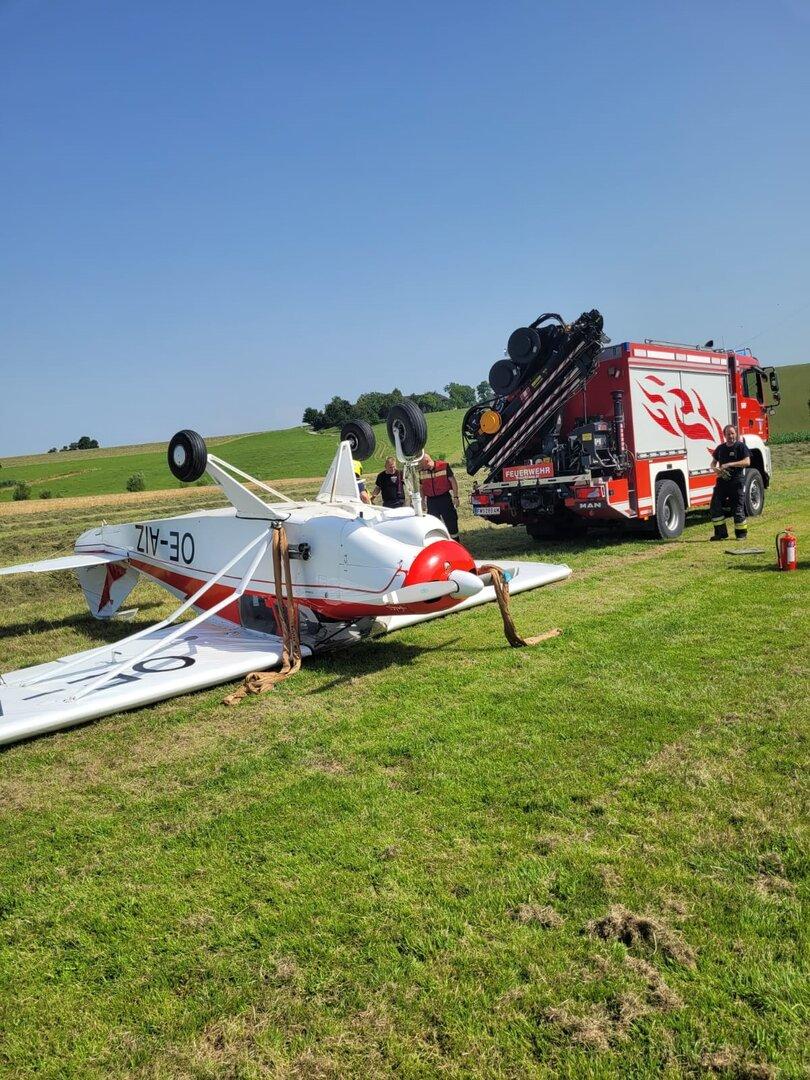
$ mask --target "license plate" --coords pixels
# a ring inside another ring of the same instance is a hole
[[[472,507],[474,515],[488,517],[496,517],[500,516],[502,512],[502,508],[498,506],[476,505]]]

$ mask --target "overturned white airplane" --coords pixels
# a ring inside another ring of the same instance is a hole
[[[182,430],[169,442],[168,463],[174,476],[189,483],[208,471],[231,503],[231,507],[130,524],[104,525],[81,534],[71,556],[0,568],[1,575],[74,569],[93,617],[108,620],[118,612],[142,573],[183,601],[171,616],[122,640],[52,662],[0,675],[0,745],[242,677],[250,672],[288,665],[291,648],[303,657],[356,643],[376,632],[388,632],[496,599],[491,577],[462,545],[452,540],[441,520],[422,514],[414,467],[427,437],[424,416],[407,400],[389,413],[388,432],[404,465],[412,506],[385,510],[361,502],[352,457],[363,459],[374,453],[374,431],[364,423],[349,424],[315,501],[294,501],[211,454],[196,431]],[[497,563],[513,594],[565,578],[572,572],[564,565],[508,561]],[[237,475],[273,498],[266,502],[237,479]],[[174,625],[190,609],[197,613],[191,620]]]

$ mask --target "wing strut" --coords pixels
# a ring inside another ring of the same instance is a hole
[[[145,628],[116,643],[110,647],[112,654],[123,644],[134,641],[160,630],[173,623],[190,608],[238,562],[264,539],[266,551],[268,529],[255,537],[246,545],[213,576],[171,614],[156,624]],[[87,662],[81,654],[60,665],[59,674]],[[22,685],[30,686],[53,678],[55,672],[49,671],[35,677]],[[231,602],[234,597],[229,597],[227,602]],[[183,624],[184,630],[188,628],[187,624]],[[142,658],[137,656],[136,662]]]
[[[226,606],[241,597],[255,574],[261,560],[267,551],[271,529],[268,529],[256,538],[234,559],[232,563],[248,550],[259,544],[258,550],[241,580],[239,585],[233,592],[187,623],[183,624],[166,637],[154,642],[136,656],[119,663],[86,684],[68,700],[79,700],[93,690],[106,684],[122,671],[139,663],[194,628],[215,615]],[[194,597],[183,603],[171,619],[190,606]],[[212,585],[215,579],[211,579],[195,596],[199,595]],[[150,628],[151,633],[156,628]],[[220,573],[224,573],[226,566]]]

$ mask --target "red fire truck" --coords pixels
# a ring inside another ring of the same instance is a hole
[[[773,368],[762,368],[751,354],[648,340],[605,347],[601,315],[594,311],[567,325],[558,315],[546,315],[511,335],[505,358],[494,365],[489,375],[495,397],[470,409],[464,419],[463,434],[468,471],[473,474],[488,466],[486,481],[473,485],[472,512],[494,522],[525,526],[533,537],[575,534],[598,522],[650,522],[662,538],[676,538],[683,531],[687,510],[709,504],[716,477],[710,468],[712,449],[723,440],[723,426],[732,422],[752,452],[745,479],[746,514],[761,515],[771,475],[768,414],[779,404],[778,378]]]

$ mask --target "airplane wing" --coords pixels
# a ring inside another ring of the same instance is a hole
[[[480,561],[476,563],[477,567],[493,564],[498,565],[509,575],[509,589],[510,595],[537,588],[569,577],[572,572],[568,565],[525,561],[495,560],[487,560],[486,564]],[[444,610],[433,613],[409,615],[397,615],[377,618],[376,623],[381,633],[390,633],[426,621],[455,614],[473,607],[496,600],[495,589],[491,584],[475,595],[466,599],[450,610]]]
[[[4,674],[0,679],[0,745],[70,726],[119,711],[147,705],[180,694],[238,679],[251,671],[272,668],[281,662],[282,644],[279,638],[214,619],[182,636],[115,677],[77,700],[72,697],[83,685],[130,656],[133,660],[151,643],[169,635],[176,627],[167,627],[130,642],[113,643],[53,662]],[[312,651],[302,646],[302,655],[309,656]]]
[[[97,566],[115,562],[119,562],[126,558],[126,554],[77,554],[4,567],[0,567],[0,576],[27,573],[40,573]]]

